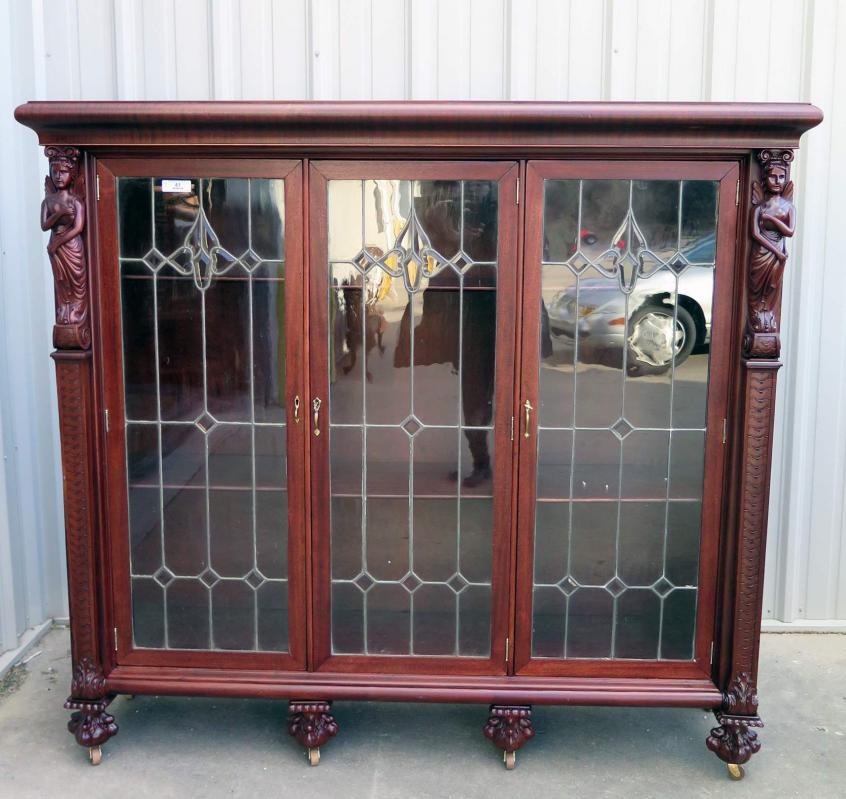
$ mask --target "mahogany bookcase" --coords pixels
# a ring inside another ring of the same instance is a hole
[[[16,119],[36,131],[50,163],[41,215],[56,287],[55,358],[59,400],[73,663],[69,728],[95,764],[118,725],[107,709],[114,695],[139,693],[280,698],[290,701],[289,730],[317,764],[321,745],[338,732],[333,700],[453,701],[490,704],[485,732],[513,769],[517,750],[533,737],[532,704],[712,707],[718,720],[706,743],[737,777],[760,744],[756,683],[782,277],[796,220],[790,171],[799,136],[823,119],[817,107],[794,104],[466,103],[195,103],[33,102],[17,108]]]

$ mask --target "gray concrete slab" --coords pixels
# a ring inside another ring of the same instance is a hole
[[[767,726],[762,732],[763,750],[751,760],[744,782],[730,782],[721,763],[703,745],[713,718],[700,710],[536,707],[537,736],[519,755],[516,771],[506,772],[497,751],[480,734],[487,713],[484,706],[338,702],[335,708],[342,731],[324,750],[320,767],[309,768],[302,750],[284,731],[285,703],[277,701],[153,697],[117,698],[111,707],[122,729],[105,747],[102,765],[93,767],[65,729],[68,713],[61,708],[71,678],[67,631],[56,630],[43,639],[40,655],[31,660],[0,698],[0,798],[11,799],[91,796],[156,799],[172,797],[377,797],[486,799],[502,795],[538,797],[812,797],[816,799],[846,797],[846,635],[765,635],[762,642],[761,713]]]

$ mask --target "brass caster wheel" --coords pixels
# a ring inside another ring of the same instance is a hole
[[[744,779],[745,771],[742,765],[730,763],[728,763],[727,768],[729,776],[732,780],[738,781]]]
[[[89,747],[88,752],[89,759],[92,765],[96,766],[100,764],[102,759],[102,750],[100,746],[93,747]]]
[[[310,747],[307,751],[308,758],[310,766],[314,767],[318,765],[320,761],[320,751],[319,747]]]
[[[516,751],[503,751],[503,759],[505,766],[506,770],[513,770],[516,766]]]

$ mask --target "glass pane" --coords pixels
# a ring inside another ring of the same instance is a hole
[[[714,287],[718,183],[710,181],[658,180],[549,180],[545,181],[539,337],[538,426],[532,653],[537,658],[578,658],[691,659],[693,654],[699,557],[711,318]]]
[[[170,649],[287,651],[287,521],[285,399],[284,182],[279,180],[188,178],[186,191],[175,191],[162,179],[118,179],[118,209],[125,392],[133,633],[135,646]]]
[[[328,194],[329,345],[332,580],[332,647],[335,654],[451,655],[483,657],[490,655],[493,495],[493,424],[496,326],[497,184],[490,181],[330,180]]]

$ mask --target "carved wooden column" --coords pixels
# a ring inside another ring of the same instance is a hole
[[[749,228],[751,243],[746,285],[746,329],[743,342],[741,456],[742,465],[738,527],[739,533],[734,567],[735,587],[730,667],[724,690],[722,707],[715,712],[719,726],[711,731],[706,745],[728,764],[731,776],[739,780],[743,775],[742,766],[761,748],[754,729],[764,726],[758,714],[757,679],[757,654],[761,623],[764,559],[768,506],[776,380],[780,362],[779,318],[782,280],[787,257],[786,239],[794,235],[796,211],[792,201],[793,185],[789,178],[792,150],[762,150],[756,155],[762,169],[763,185],[753,183]]]
[[[59,421],[64,482],[64,504],[71,630],[72,672],[71,692],[64,706],[73,712],[68,727],[80,745],[88,747],[92,763],[99,764],[101,745],[118,731],[114,718],[105,711],[111,699],[105,692],[105,679],[102,667],[95,571],[97,567],[96,540],[97,525],[94,465],[94,408],[92,386],[89,277],[85,243],[86,220],[84,178],[79,151],[72,147],[49,146],[45,151],[50,163],[50,173],[45,180],[45,197],[41,209],[41,229],[51,231],[48,248],[55,284],[56,316],[53,339],[56,350],[52,355],[56,365]]]

